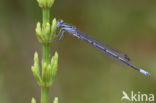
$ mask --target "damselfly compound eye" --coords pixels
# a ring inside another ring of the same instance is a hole
[[[57,22],[57,26],[58,28],[61,27],[64,21],[62,20],[58,20]]]

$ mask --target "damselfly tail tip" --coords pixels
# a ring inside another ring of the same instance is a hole
[[[140,72],[143,74],[147,76],[151,76],[149,75],[151,74],[142,69],[140,69]]]

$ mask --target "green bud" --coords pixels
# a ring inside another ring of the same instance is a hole
[[[37,36],[38,35],[41,35],[42,33],[41,25],[39,21],[37,24],[36,31]]]
[[[50,87],[51,83],[50,81],[51,75],[51,65],[49,63],[47,70],[47,81],[46,86]]]
[[[46,78],[47,74],[47,66],[46,62],[43,62],[42,67],[42,79],[45,84],[47,80],[46,81],[47,76]]]
[[[52,26],[51,27],[49,23],[45,24],[47,25],[42,25],[42,27],[40,22],[37,23],[36,31],[36,34],[38,39],[41,43],[50,42],[48,43],[52,42],[56,35],[56,19],[54,18],[52,22]]]
[[[39,63],[38,54],[39,53],[35,52],[34,57],[34,64],[31,69],[36,80],[38,84],[39,83],[41,82],[40,72],[39,67]]]
[[[56,19],[54,18],[52,22],[51,31],[51,39],[55,39],[54,38],[56,35]]]
[[[40,75],[37,74],[39,73],[37,73],[35,68],[34,67],[33,65],[32,68],[31,68],[34,76],[38,84],[39,83],[40,85],[41,80]]]
[[[53,81],[56,75],[58,63],[58,53],[56,51],[53,57],[52,57],[51,61],[52,75],[51,80]]]
[[[51,24],[47,23],[45,29],[45,30],[47,34],[50,33],[50,25]]]
[[[42,30],[40,22],[38,22],[37,25],[36,29],[36,33],[37,37],[40,42],[43,40],[42,34]]]
[[[44,29],[45,37],[47,41],[49,39],[50,31],[50,25],[51,24],[47,23]]]
[[[34,97],[33,97],[31,101],[31,103],[36,103],[36,101]]]
[[[39,76],[40,74],[39,65],[39,61],[38,54],[39,53],[35,52],[34,57],[34,67],[36,68],[36,72],[37,72]]]
[[[54,3],[54,0],[37,0],[39,4],[40,7],[43,8],[51,8]]]
[[[58,103],[58,97],[55,97],[55,98],[53,102],[54,103]]]

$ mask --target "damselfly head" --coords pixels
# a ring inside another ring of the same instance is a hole
[[[57,22],[57,26],[58,28],[61,27],[64,22],[63,20],[58,20]]]

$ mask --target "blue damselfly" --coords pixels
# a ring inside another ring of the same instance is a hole
[[[61,39],[64,34],[64,32],[67,32],[78,38],[83,40],[87,42],[100,50],[104,52],[103,53],[108,55],[115,59],[116,60],[122,63],[127,65],[127,66],[131,67],[136,70],[145,75],[148,76],[151,74],[142,69],[137,67],[129,62],[130,58],[125,54],[108,46],[108,45],[102,43],[87,35],[76,28],[75,26],[64,23],[63,20],[59,20],[58,22],[57,20],[57,28],[60,28],[60,31],[58,35],[59,39]]]

